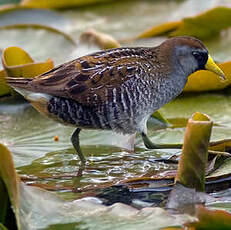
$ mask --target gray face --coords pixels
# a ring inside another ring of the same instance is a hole
[[[175,49],[175,54],[176,60],[180,65],[183,71],[187,76],[198,70],[202,70],[205,69],[205,64],[207,63],[208,57],[208,52],[206,49],[194,48],[187,46],[177,46]]]

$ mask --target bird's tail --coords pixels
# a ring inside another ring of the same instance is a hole
[[[32,78],[20,78],[6,77],[6,82],[11,86],[14,88],[16,87],[19,88],[30,90],[29,84],[32,80]]]
[[[7,83],[16,91],[24,97],[39,111],[44,114],[47,114],[47,105],[51,97],[50,95],[44,93],[34,92],[33,88],[32,87],[29,83],[34,79],[32,78],[17,78],[7,77],[6,80]]]

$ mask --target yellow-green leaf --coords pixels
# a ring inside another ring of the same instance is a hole
[[[227,230],[231,229],[231,214],[225,211],[221,210],[211,210],[207,209],[203,206],[202,205],[198,205],[196,209],[196,215],[198,219],[199,220],[191,223],[185,224],[188,227],[193,227],[197,230]]]
[[[158,36],[165,34],[177,29],[182,23],[181,21],[177,21],[173,22],[169,22],[158,25],[151,28],[138,35],[136,38],[138,39],[147,38],[151,37]]]
[[[170,36],[176,36],[185,35],[194,36],[198,38],[203,40],[206,39],[211,38],[215,35],[219,34],[221,30],[229,28],[231,25],[231,8],[225,7],[217,7],[195,16],[194,17],[184,18],[182,22],[183,22],[175,31],[170,34]]]
[[[75,6],[82,6],[86,5],[95,4],[100,2],[104,2],[113,1],[111,0],[57,0],[23,0],[21,4],[21,5],[29,7],[38,8],[65,8]]]
[[[224,62],[226,63],[219,64],[217,65],[221,68],[225,74],[227,80],[225,81],[221,81],[217,75],[211,72],[206,70],[198,71],[189,76],[188,82],[187,83],[184,89],[185,92],[198,91],[203,91],[220,90],[225,88],[231,84],[231,62]]]
[[[4,95],[6,95],[10,93],[11,91],[10,87],[7,85],[5,80],[6,74],[4,70],[1,70],[0,73],[0,97]]]
[[[207,39],[212,38],[217,35],[223,30],[231,27],[231,8],[225,7],[218,7],[211,9],[200,14],[190,17],[183,18],[182,21],[177,21],[169,22],[158,25],[146,30],[135,38],[136,39],[158,36],[165,34],[169,36],[180,36],[184,35],[193,36],[203,40]]]
[[[211,142],[210,145],[209,149],[214,151],[218,151],[225,152],[229,150],[230,148],[231,150],[231,139],[223,139],[223,140]]]
[[[33,77],[37,76],[53,68],[54,67],[53,62],[50,58],[46,62],[34,63],[32,58],[22,49],[18,47],[7,47],[3,52],[2,57],[2,61],[4,68],[4,70],[0,71],[0,96],[2,96],[10,93],[11,92],[10,88],[6,83],[5,79],[6,75],[13,77],[25,77],[23,78]]]
[[[20,180],[15,170],[13,160],[10,152],[7,148],[7,147],[0,143],[0,176],[2,180],[3,180],[8,192],[11,203],[16,217],[18,229],[20,229],[19,214],[19,196],[18,198],[19,190],[19,186],[18,188],[19,183],[18,183]]]

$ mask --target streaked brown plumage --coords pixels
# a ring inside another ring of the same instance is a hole
[[[206,68],[208,63],[208,52],[204,45],[198,40],[190,37],[178,37],[167,40],[159,46],[151,48],[140,47],[132,48],[119,48],[95,53],[82,57],[59,66],[33,79],[26,79],[8,78],[9,84],[22,94],[41,112],[63,123],[73,125],[78,127],[72,137],[72,141],[83,163],[85,160],[80,150],[78,136],[81,128],[106,129],[112,130],[123,133],[131,133],[140,132],[146,139],[146,123],[149,116],[163,105],[171,100],[181,93],[187,81],[188,76],[195,71]],[[213,71],[218,72],[216,66],[216,71],[213,63]],[[218,73],[222,75],[222,71]]]

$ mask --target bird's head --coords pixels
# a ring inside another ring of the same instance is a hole
[[[197,39],[192,37],[183,36],[181,37],[175,37],[167,40],[159,46],[165,51],[165,53],[171,54],[167,57],[168,59],[172,56],[172,61],[171,59],[172,64],[178,68],[181,68],[185,75],[189,75],[194,72],[198,70],[208,70],[215,73],[220,76],[221,80],[225,80],[225,76],[223,72],[215,63],[209,54],[208,51],[204,45],[201,41]]]

